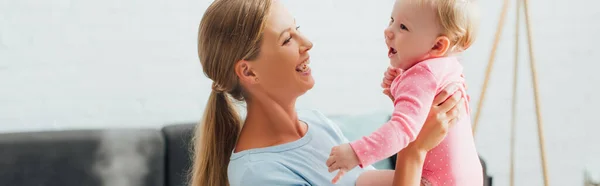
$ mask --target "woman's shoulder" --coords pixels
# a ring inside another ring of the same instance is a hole
[[[325,115],[321,112],[317,110],[298,110],[298,116],[300,120],[306,122],[308,126],[313,128],[315,131],[323,133],[328,136],[333,137],[334,141],[339,144],[348,142],[347,138],[344,135],[339,125]]]
[[[305,122],[311,126],[314,125],[326,127],[337,127],[337,124],[336,124],[321,112],[317,110],[298,110],[297,113],[300,120]]]
[[[298,186],[311,185],[293,170],[289,168],[282,163],[278,161],[274,160],[260,160],[258,161],[248,161],[244,162],[242,166],[229,166],[228,170],[228,174],[229,180],[231,186],[244,185],[280,185],[284,186],[291,185]]]
[[[318,127],[327,130],[334,130],[336,133],[341,134],[341,130],[338,124],[333,121],[333,120],[329,119],[326,115],[321,112],[317,110],[298,110],[298,118],[302,121],[306,122],[309,126],[310,127]]]
[[[327,119],[327,117],[321,112],[317,110],[313,109],[300,109],[302,110],[297,110],[298,117],[302,120],[323,120]]]

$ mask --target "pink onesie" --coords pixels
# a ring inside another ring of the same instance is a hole
[[[464,85],[461,65],[456,57],[444,57],[422,61],[410,68],[394,79],[391,85],[391,92],[395,99],[394,104],[394,109],[391,119],[385,124],[370,135],[350,143],[359,159],[361,168],[396,154],[416,138],[427,117],[434,98],[445,86],[451,83],[460,83]],[[423,178],[432,185],[483,186],[483,173],[472,135],[469,107],[466,103],[467,111],[460,114],[457,124],[451,128],[446,138],[436,147],[427,153],[423,170]],[[459,90],[467,97],[465,88],[463,85]]]

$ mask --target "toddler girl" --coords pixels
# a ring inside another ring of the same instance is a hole
[[[466,49],[473,43],[477,20],[475,5],[471,0],[396,0],[389,25],[384,32],[391,66],[400,72],[391,82],[389,92],[394,101],[394,110],[390,121],[385,124],[370,135],[349,143],[334,147],[327,162],[330,171],[341,170],[333,181],[334,183],[343,173],[357,166],[365,167],[399,152],[415,139],[429,113],[428,112],[434,98],[445,86],[455,82],[464,85],[456,91],[462,91],[462,95],[467,95],[465,90],[461,64],[455,56]],[[472,135],[470,116],[467,102],[466,112],[460,114],[456,124],[450,130],[446,138],[435,148],[428,152],[422,172],[422,185],[442,185],[479,186],[483,185],[482,170]]]

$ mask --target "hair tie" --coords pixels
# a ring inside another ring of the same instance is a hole
[[[212,85],[212,91],[216,92],[217,93],[223,93],[225,90],[215,82],[213,82]]]

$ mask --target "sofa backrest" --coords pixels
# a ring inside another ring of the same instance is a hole
[[[192,140],[195,124],[191,123],[189,124],[185,124],[173,125],[165,126],[162,130],[165,140],[167,149],[166,158],[166,170],[165,174],[166,182],[168,186],[188,186],[188,181],[190,168],[192,163],[191,158],[192,151],[191,150]]]
[[[117,130],[86,130],[14,133],[0,134],[0,181],[1,185],[22,186],[164,186],[164,162],[165,154],[164,141],[160,131],[154,130],[137,129],[133,130],[121,129]]]

